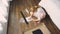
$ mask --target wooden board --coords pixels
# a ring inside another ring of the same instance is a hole
[[[40,25],[28,31],[24,32],[24,34],[34,34],[32,32],[38,29],[40,29],[41,30],[43,34],[51,34],[51,33],[47,28],[44,23],[41,23]]]

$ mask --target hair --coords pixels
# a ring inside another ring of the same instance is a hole
[[[36,9],[42,6],[37,6],[39,5],[31,7],[33,10],[31,11],[35,12],[38,10]]]
[[[42,1],[40,0],[34,0],[35,5],[36,5],[40,4],[38,3]]]
[[[41,0],[31,0],[31,2],[32,6],[29,8],[33,8],[33,12],[35,12],[36,11],[38,7],[41,7],[39,6],[38,5]],[[36,7],[35,8],[35,6],[36,6]]]

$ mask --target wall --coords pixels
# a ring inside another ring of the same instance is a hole
[[[12,1],[10,0],[0,0],[0,34],[6,34],[7,30],[7,23],[8,19],[7,16],[8,18],[9,6],[9,1]]]
[[[56,25],[60,30],[60,0],[40,0],[42,1],[38,4],[44,7],[49,15],[50,15],[51,18],[54,23],[55,25],[56,23]]]

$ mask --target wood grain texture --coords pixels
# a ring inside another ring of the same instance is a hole
[[[21,18],[20,14],[19,14],[20,12],[19,11],[21,11],[23,9],[26,8],[27,6],[30,7],[30,6],[33,6],[32,4],[31,5],[25,5],[26,3],[25,4],[23,3],[24,1],[26,2],[25,0],[14,0],[10,3],[10,10],[9,10],[10,12],[9,12],[9,19],[8,19],[8,29],[7,29],[7,34],[23,34],[22,31],[25,30],[25,31],[29,31],[30,29],[37,27],[36,23],[33,23],[33,22],[29,23],[29,28],[27,27],[25,28],[25,26],[27,26],[25,23],[23,24],[23,23],[21,23],[19,21],[20,18]],[[47,14],[46,18],[42,19],[41,23],[44,23],[48,29],[51,32],[51,34],[60,34],[60,30],[56,26]],[[34,1],[32,1],[33,3]],[[29,3],[30,4],[30,3]],[[34,4],[35,4],[35,3]],[[39,24],[40,25],[40,24]],[[27,29],[28,28],[28,29]]]

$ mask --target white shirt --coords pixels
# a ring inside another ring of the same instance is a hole
[[[40,6],[39,9],[38,7],[36,13],[35,11],[33,15],[39,19],[37,20],[41,20],[43,18],[41,17],[46,15],[44,11]],[[42,14],[43,14],[43,15],[42,15]]]

